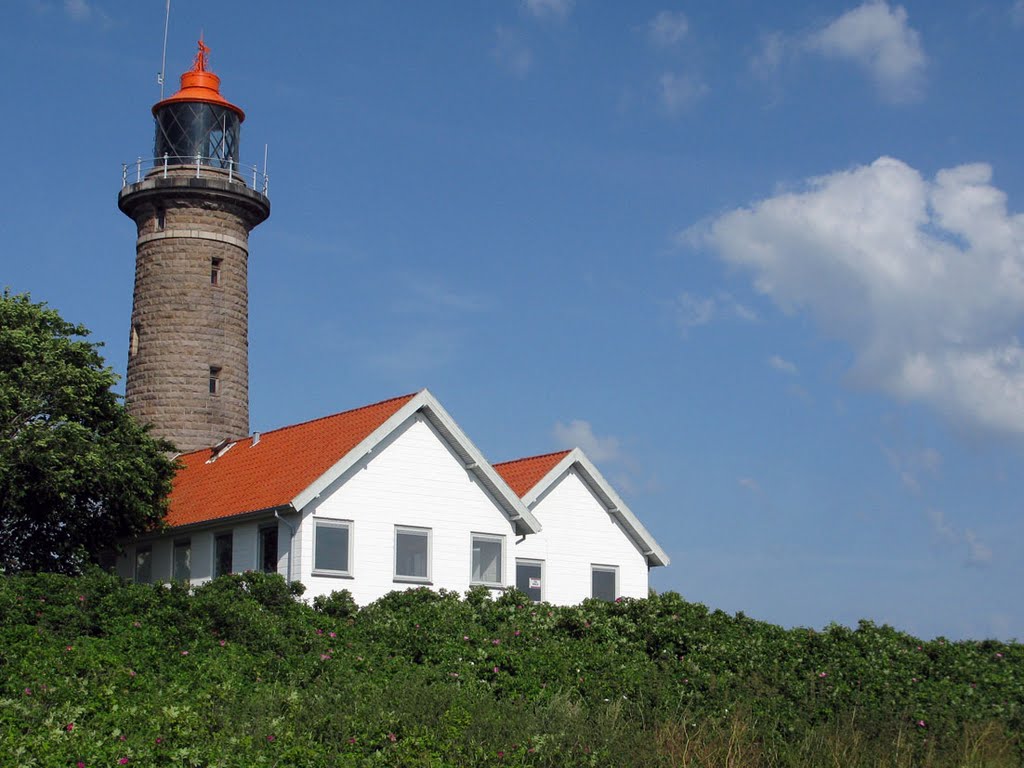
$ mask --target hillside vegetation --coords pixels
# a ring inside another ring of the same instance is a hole
[[[674,593],[636,600],[565,607],[532,604],[514,590],[493,601],[484,590],[461,595],[420,590],[393,593],[359,610],[344,592],[306,606],[278,576],[249,573],[220,578],[201,587],[131,585],[96,570],[82,577],[39,575],[0,578],[0,766],[516,766],[1018,766],[1024,763],[1024,646],[994,642],[925,641],[864,621],[857,628],[787,629],[691,604]]]

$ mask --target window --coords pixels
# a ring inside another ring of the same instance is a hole
[[[214,577],[232,573],[233,557],[233,534],[229,532],[220,534],[215,537],[214,557]]]
[[[166,214],[164,208],[157,208],[156,213],[156,231],[162,231],[165,229],[166,219]]]
[[[532,601],[539,602],[543,600],[543,561],[529,560],[516,560],[516,588],[528,595]]]
[[[222,258],[211,258],[211,270],[210,279],[211,285],[218,286],[221,282],[221,272]]]
[[[191,572],[191,544],[189,540],[175,542],[173,548],[172,571],[172,579],[176,581],[186,581],[190,580]]]
[[[592,597],[598,599],[609,601],[614,601],[618,596],[618,570],[617,566],[592,565]]]
[[[133,357],[138,353],[139,341],[139,325],[133,324],[131,329],[129,351],[129,357]]]
[[[259,546],[260,570],[265,573],[276,573],[278,569],[278,529],[276,524],[276,525],[264,527],[259,530]]]
[[[472,534],[472,571],[471,582],[475,584],[484,584],[494,586],[502,586],[503,571],[502,566],[502,556],[504,541],[504,537],[496,535]]]
[[[315,573],[322,574],[351,576],[351,522],[345,521],[323,520],[316,520],[314,528],[314,559],[313,568]]]
[[[212,395],[218,395],[220,392],[220,380],[221,368],[217,366],[210,366],[209,371],[209,393]]]
[[[145,583],[147,584],[152,582],[152,550],[150,546],[141,546],[136,548],[135,561],[135,581],[138,583]]]
[[[427,582],[430,578],[430,529],[399,527],[395,528],[395,579]]]

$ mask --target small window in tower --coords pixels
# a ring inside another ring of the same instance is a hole
[[[131,329],[129,351],[130,358],[133,358],[138,353],[139,341],[139,336],[138,325],[133,324]]]
[[[212,395],[216,395],[220,394],[220,380],[221,368],[216,366],[210,366],[209,373],[209,393]]]
[[[210,281],[212,285],[220,285],[221,281],[221,272],[222,258],[212,258],[211,263],[211,274]]]
[[[156,231],[164,231],[166,222],[165,217],[165,210],[162,208],[158,208],[156,211]]]

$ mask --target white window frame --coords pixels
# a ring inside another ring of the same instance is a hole
[[[230,574],[235,572],[234,546],[234,530],[216,531],[213,536],[212,561],[211,573],[214,578],[224,575]],[[231,544],[231,564],[229,570],[225,573],[218,573],[218,556],[217,543],[222,537],[226,537],[230,538]]]
[[[505,585],[506,553],[505,536],[500,534],[493,534],[477,532],[472,532],[470,546],[470,585],[481,585],[496,588],[503,588]],[[492,582],[474,579],[474,566],[473,559],[477,540],[482,540],[492,542],[498,542],[500,545],[500,557],[498,581]]]
[[[137,546],[135,550],[133,571],[135,583],[153,584],[153,546],[148,544]],[[148,559],[148,567],[149,575],[146,580],[142,580],[139,575],[140,565],[140,557],[145,554]]]
[[[330,518],[314,518],[313,532],[314,530],[312,556],[313,562],[312,575],[319,576],[353,578],[354,528],[353,521]],[[316,567],[316,543],[317,531],[321,526],[332,528],[342,528],[347,530],[348,534],[347,570],[339,570]]]
[[[526,558],[516,558],[515,563],[516,567],[515,580],[518,589],[518,567],[520,564],[539,567],[541,580],[540,595],[538,602],[544,602],[546,591],[546,565],[544,559]]]
[[[433,561],[432,542],[432,528],[401,525],[395,525],[393,543],[393,581],[403,583],[432,584],[432,565]],[[427,553],[426,572],[425,576],[398,574],[398,539],[401,534],[414,535],[425,535],[427,542]]]
[[[191,566],[191,558],[192,552],[191,543],[191,539],[180,539],[172,542],[171,555],[171,580],[175,581],[190,582],[192,569]],[[176,555],[180,547],[188,547],[188,574],[186,578],[181,578],[175,573]]]
[[[599,598],[594,594],[593,579],[595,572],[610,572],[614,574],[614,595],[609,602],[613,602],[620,597],[619,570],[619,566],[615,565],[599,564],[591,564],[591,598],[598,599],[605,599]]]

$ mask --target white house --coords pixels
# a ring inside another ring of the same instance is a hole
[[[143,582],[177,579],[200,583],[219,574],[253,569],[278,572],[307,586],[306,599],[347,588],[361,605],[392,591],[419,585],[462,592],[475,584],[497,589],[518,584],[535,599],[568,604],[590,597],[647,596],[647,568],[668,563],[668,557],[579,449],[491,466],[429,391],[423,391],[183,455],[170,498],[165,530],[128,542],[117,564],[119,574]]]

